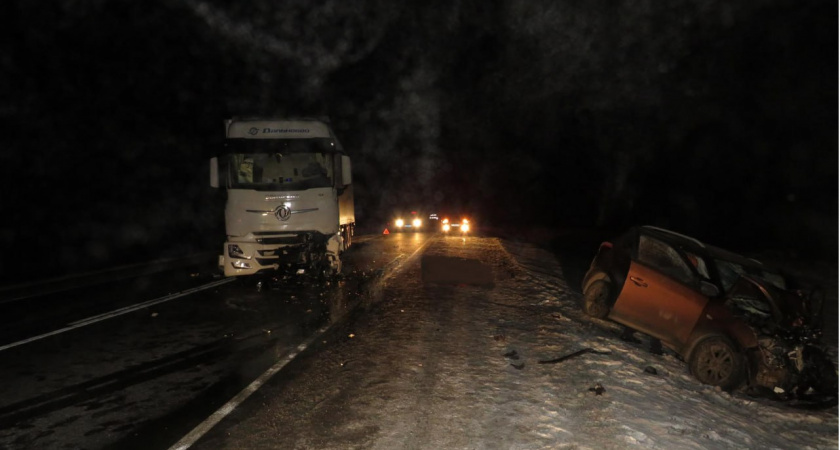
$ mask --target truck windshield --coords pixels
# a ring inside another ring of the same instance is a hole
[[[333,148],[330,139],[282,140],[236,140],[228,145],[227,163],[231,188],[262,190],[302,190],[333,186]]]

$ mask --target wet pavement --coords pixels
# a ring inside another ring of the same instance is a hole
[[[319,329],[341,321],[371,293],[378,281],[405,261],[433,236],[409,234],[386,236],[357,236],[352,249],[345,254],[343,278],[319,284],[308,278],[283,280],[267,277],[220,282],[212,260],[203,264],[0,304],[3,325],[0,329],[0,364],[4,369],[0,374],[4,390],[0,406],[0,448],[166,448],[182,436]],[[86,325],[86,319],[128,308],[128,312]],[[144,302],[157,299],[166,300],[146,307]],[[209,289],[191,292],[210,283],[217,283]]]

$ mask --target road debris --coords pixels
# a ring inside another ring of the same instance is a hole
[[[595,386],[589,388],[588,390],[595,393],[595,395],[601,395],[605,392],[605,388],[600,384],[602,383],[596,383]]]
[[[550,364],[559,363],[575,357],[577,357],[587,353],[602,354],[611,354],[611,351],[607,350],[598,350],[588,347],[554,359],[548,360],[541,360],[537,362],[540,364]]]

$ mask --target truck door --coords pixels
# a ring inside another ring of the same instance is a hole
[[[609,316],[613,320],[650,335],[679,348],[685,344],[709,300],[692,286],[699,286],[699,278],[676,249],[662,241],[643,234],[640,238],[637,256],[631,261],[627,279]]]

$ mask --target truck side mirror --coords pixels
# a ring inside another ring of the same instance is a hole
[[[218,157],[214,157],[210,159],[210,186],[214,188],[218,188],[220,183],[219,182]]]
[[[352,184],[352,178],[351,161],[349,157],[345,155],[341,155],[341,180],[343,185],[346,186]]]

